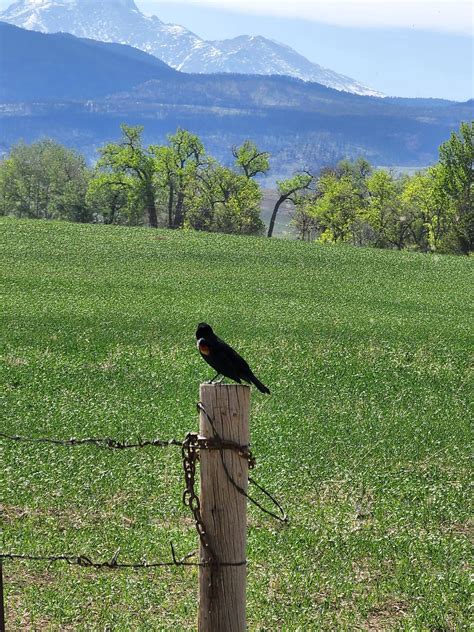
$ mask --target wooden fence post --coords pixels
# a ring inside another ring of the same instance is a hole
[[[200,451],[201,486],[200,500],[202,520],[211,546],[219,563],[246,561],[247,519],[247,500],[229,480],[222,463],[223,457],[229,474],[239,487],[247,492],[248,480],[248,462],[233,450],[225,449],[222,453],[218,450],[204,450]],[[246,628],[246,565],[230,566],[211,565],[200,567],[199,582],[199,632],[244,632]],[[230,440],[242,445],[249,445],[249,413],[250,387],[242,385],[202,384],[200,388],[200,400],[203,407],[212,419],[216,430],[222,440]],[[206,414],[201,409],[200,418],[200,435],[207,438],[213,437],[213,429]],[[209,561],[207,550],[200,546],[200,561]]]

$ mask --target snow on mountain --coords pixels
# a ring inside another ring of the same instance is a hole
[[[220,51],[220,56],[210,56],[207,49],[195,49],[182,64],[180,69],[189,72],[225,72],[268,75],[277,74],[293,76],[303,80],[316,82],[332,88],[363,95],[383,96],[381,93],[366,87],[352,79],[311,62],[288,46],[261,36],[250,36],[244,35],[232,39],[208,42]]]
[[[127,44],[156,56],[172,67],[184,72],[205,73],[225,72],[247,74],[288,75],[307,81],[314,81],[335,89],[363,95],[382,96],[382,94],[365,86],[350,78],[311,62],[290,47],[260,36],[240,36],[232,39],[219,41],[205,41],[184,27],[165,23],[155,16],[149,16],[141,13],[133,0],[17,0],[0,15],[0,20],[28,29],[48,33],[67,32],[77,36],[108,42]]]

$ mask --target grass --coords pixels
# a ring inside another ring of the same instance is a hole
[[[180,437],[197,427],[196,403],[199,383],[212,375],[195,350],[194,325],[204,319],[246,356],[260,378],[271,387],[271,397],[252,392],[251,440],[258,463],[254,476],[278,495],[290,515],[290,525],[282,527],[249,506],[248,620],[250,630],[463,630],[468,628],[468,564],[473,552],[469,504],[469,385],[472,260],[254,238],[1,219],[0,228],[2,299],[1,428],[7,432],[37,436]],[[108,558],[120,546],[123,560],[168,559],[171,539],[181,555],[197,547],[197,537],[188,511],[180,504],[183,482],[178,448],[115,452],[89,447],[63,448],[1,442],[1,550],[33,553],[81,553],[97,559]],[[197,607],[196,569],[109,572],[40,563],[4,562],[9,630],[194,630]]]

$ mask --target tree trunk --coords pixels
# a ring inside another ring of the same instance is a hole
[[[150,227],[155,228],[159,227],[158,226],[157,216],[156,209],[154,202],[153,203],[149,205],[147,211],[148,211],[149,221]]]
[[[151,188],[147,191],[146,198],[146,208],[148,215],[150,227],[154,228],[158,227],[157,215],[155,201],[154,193]]]
[[[184,219],[184,201],[185,197],[183,192],[179,190],[177,197],[176,209],[174,223],[174,227],[181,227],[183,223]]]
[[[274,207],[271,218],[268,230],[267,237],[271,238],[273,233],[274,227],[275,222],[278,211],[281,205],[287,198],[287,196],[283,195],[282,195],[277,201]]]
[[[174,193],[174,189],[172,184],[170,184],[168,203],[168,228],[173,228],[173,209]]]

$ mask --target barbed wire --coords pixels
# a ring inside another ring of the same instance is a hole
[[[196,553],[193,552],[188,554],[181,559],[177,559],[172,547],[173,560],[164,562],[136,562],[122,563],[118,562],[119,548],[114,554],[110,560],[96,562],[92,561],[90,557],[83,555],[38,555],[7,553],[0,553],[0,559],[5,560],[42,561],[47,562],[65,562],[69,565],[77,565],[83,567],[89,567],[98,569],[109,568],[107,569],[146,568],[152,568],[168,566],[173,566],[196,565],[196,563],[185,562]]]
[[[89,557],[85,555],[42,555],[7,553],[0,553],[0,560],[13,560],[53,562],[64,562],[70,565],[99,569],[145,569],[161,567],[182,566],[210,566],[213,562],[188,562],[187,560],[196,555],[195,551],[189,553],[181,558],[177,558],[173,544],[171,544],[172,561],[154,561],[150,562],[146,561],[134,562],[118,562],[118,558],[120,553],[120,548],[116,550],[110,560],[100,561],[94,561]],[[248,561],[220,563],[221,566],[239,566],[246,565]]]
[[[146,440],[139,439],[133,443],[129,443],[109,437],[88,437],[80,439],[75,438],[63,439],[43,437],[36,438],[17,435],[9,435],[0,431],[0,438],[18,442],[22,442],[42,444],[50,444],[68,447],[72,447],[86,445],[92,445],[105,448],[122,450],[125,449],[150,447],[167,447],[176,446],[181,447],[183,442],[177,439],[166,439],[158,438]]]

